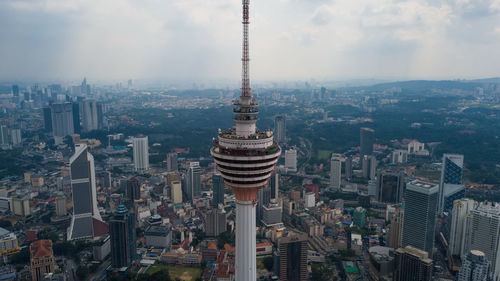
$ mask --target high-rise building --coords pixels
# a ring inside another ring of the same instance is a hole
[[[472,210],[466,220],[466,237],[465,248],[463,253],[467,253],[472,250],[478,250],[484,253],[486,257],[491,263],[491,269],[493,276],[493,280],[497,281],[500,280],[500,210],[500,203],[482,202],[473,210]],[[462,256],[463,261],[465,257]]]
[[[462,198],[464,199],[455,200],[451,214],[451,225],[449,243],[449,249],[451,255],[455,255],[460,257],[465,256],[464,249],[466,240],[465,238],[467,227],[466,219],[470,214],[472,210],[477,206],[477,202],[471,199]]]
[[[352,157],[350,156],[345,159],[345,169],[344,174],[345,172],[345,177],[347,180],[351,180],[352,176]]]
[[[204,218],[205,234],[211,237],[216,237],[220,234],[226,231],[227,218],[227,214],[222,206],[219,208],[215,208],[211,209],[204,214]]]
[[[51,103],[51,112],[52,130],[53,136],[63,137],[74,134],[73,114],[72,107],[72,103],[68,102],[62,103]]]
[[[378,163],[375,156],[371,155],[364,155],[362,159],[362,169],[363,177],[369,179],[374,180],[376,175],[376,170]]]
[[[13,128],[10,130],[11,136],[11,142],[13,146],[17,146],[21,144],[22,143],[21,130],[20,128]]]
[[[80,114],[80,105],[78,102],[74,102],[73,104],[72,102],[73,118],[74,133],[79,134],[81,133]]]
[[[181,181],[172,181],[170,185],[171,191],[171,200],[172,200],[174,204],[178,204],[182,203],[182,190]]]
[[[277,116],[276,116],[274,121],[275,129],[275,138],[277,142],[286,142],[286,116],[284,115],[279,115]]]
[[[444,154],[443,157],[441,177],[440,185],[439,200],[439,213],[447,212],[451,210],[454,201],[463,198],[465,195],[465,187],[462,183],[462,179],[464,158],[463,155],[453,154]]]
[[[139,135],[133,138],[133,153],[134,167],[136,171],[144,171],[149,169],[149,154],[148,137],[143,135]]]
[[[17,85],[12,85],[12,93],[15,98],[18,98],[19,96],[19,86]]]
[[[52,118],[51,107],[45,107],[41,110],[43,111],[44,129],[47,132],[52,132]]]
[[[8,145],[10,142],[10,136],[8,127],[5,125],[0,125],[0,145]]]
[[[85,95],[90,95],[91,91],[90,85],[87,84],[87,81],[85,77],[84,78],[82,82],[79,90],[80,94]]]
[[[82,119],[82,125],[84,131],[88,132],[94,130],[99,130],[103,125],[99,122],[101,118],[99,115],[102,115],[102,111],[100,103],[93,99],[86,99],[81,102],[82,115],[81,113]]]
[[[53,273],[55,270],[55,261],[53,253],[52,242],[51,240],[38,240],[30,244],[30,262],[31,276],[31,280],[36,281],[40,281],[45,280],[43,276],[47,273]]]
[[[331,164],[330,171],[330,187],[335,190],[340,190],[341,184],[341,176],[342,162],[343,158],[342,155],[333,153],[335,154],[332,154],[330,164]]]
[[[129,267],[136,254],[135,239],[135,223],[133,217],[129,215],[127,208],[123,205],[120,205],[114,213],[113,217],[110,221],[110,231],[111,253],[111,264],[113,268]]]
[[[402,245],[402,235],[404,216],[404,212],[401,208],[397,208],[395,212],[392,216],[391,219],[390,234],[389,247],[394,248],[396,249],[401,247]]]
[[[184,188],[185,188],[184,192],[188,198],[185,198],[191,202],[193,202],[194,198],[195,198],[201,195],[201,168],[199,164],[199,162],[191,162],[186,175]]]
[[[377,201],[387,203],[401,203],[403,198],[404,186],[405,179],[404,178],[404,173],[401,171],[397,172],[397,171],[384,170],[377,173],[377,190],[376,195]]]
[[[212,177],[213,191],[212,208],[217,208],[220,204],[224,205],[224,183],[221,175],[219,174],[214,174]]]
[[[281,237],[278,241],[279,257],[279,280],[286,281],[304,281],[308,280],[307,261],[308,246],[307,245],[308,238],[307,234],[289,233],[289,235],[285,237]]]
[[[364,127],[360,129],[360,157],[363,158],[363,156],[368,155],[372,155],[373,153],[373,147],[375,138],[374,137],[374,129]]]
[[[459,271],[457,281],[489,281],[491,272],[491,265],[485,254],[483,252],[476,250],[471,250],[466,256]]]
[[[65,216],[67,215],[66,200],[65,194],[61,192],[56,198],[55,200],[56,214],[56,215],[60,217]]]
[[[408,154],[407,150],[396,150],[391,153],[391,163],[396,164],[406,163],[408,159]]]
[[[233,189],[236,200],[236,253],[235,279],[241,281],[254,281],[257,275],[256,260],[256,210],[255,206],[258,190],[266,186],[277,162],[281,153],[281,149],[273,138],[273,131],[259,131],[256,126],[258,109],[257,108],[258,103],[252,94],[250,86],[249,67],[249,51],[248,36],[249,14],[249,0],[243,0],[243,32],[242,83],[240,98],[233,103],[233,109],[235,126],[227,131],[219,130],[218,137],[212,141],[214,145],[210,152],[224,180],[225,185]]]
[[[311,192],[306,192],[304,195],[304,207],[307,208],[311,208],[315,206],[316,204],[316,202],[315,193]]]
[[[433,252],[434,242],[434,237],[439,187],[438,185],[417,180],[407,182],[404,200],[404,214],[402,247],[411,246],[425,251],[431,256]]]
[[[173,172],[178,171],[178,165],[177,156],[178,156],[176,152],[172,152],[167,154],[167,171],[169,172]]]
[[[126,195],[130,205],[132,206],[133,205],[135,200],[139,200],[141,197],[140,184],[136,177],[132,177],[126,181]]]
[[[362,207],[356,207],[353,214],[353,224],[358,227],[362,228],[365,226],[366,218],[366,209],[365,209]]]
[[[271,198],[274,199],[278,200],[279,196],[279,174],[277,173],[273,173],[270,178],[269,183],[270,181],[271,194]]]
[[[267,185],[263,188],[259,190],[257,195],[256,216],[256,221],[259,225],[263,218],[263,207],[267,205],[270,201],[271,197],[271,189],[269,185]]]
[[[294,149],[290,149],[285,151],[285,167],[287,171],[296,172],[297,170],[297,151]]]
[[[263,213],[262,217],[262,221],[265,226],[270,226],[281,223],[282,221],[282,209],[279,205],[275,199],[271,199],[268,205],[263,206],[262,214]]]
[[[108,233],[108,225],[104,223],[100,215],[97,204],[97,194],[95,177],[94,158],[89,152],[86,144],[75,144],[75,154],[70,159],[70,174],[72,191],[73,209],[73,214],[70,226],[67,233],[68,240],[85,239],[101,236]]]
[[[428,252],[409,246],[404,247],[406,248],[400,248],[395,251],[394,256],[394,264],[393,281],[432,281],[433,263],[432,259],[428,258]]]

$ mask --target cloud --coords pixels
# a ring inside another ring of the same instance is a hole
[[[350,0],[251,0],[251,76],[258,79],[332,79],[378,77],[441,78],[496,76],[500,74],[497,66],[500,62],[500,39],[497,20],[500,13],[500,0]],[[95,80],[138,78],[181,79],[212,79],[223,78],[238,79],[240,74],[241,26],[241,1],[229,0],[208,1],[204,0],[104,0],[5,0],[0,3],[0,36],[4,39],[0,45],[0,79],[27,78],[37,79],[74,78],[85,76]]]

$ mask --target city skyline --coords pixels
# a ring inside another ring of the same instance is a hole
[[[405,1],[379,0],[374,3],[355,1],[347,3],[328,1],[275,0],[271,1],[256,1],[253,13],[257,17],[251,31],[256,37],[249,42],[253,47],[253,61],[252,76],[259,80],[390,78],[395,79],[443,79],[487,77],[500,76],[497,66],[500,56],[500,26],[496,20],[500,12],[500,4],[497,0],[471,1]],[[70,1],[46,0],[42,1],[5,1],[0,4],[0,36],[8,38],[0,48],[0,59],[6,65],[0,72],[0,79],[74,79],[90,74],[89,79],[98,80],[158,78],[156,79],[237,79],[240,70],[235,60],[239,57],[240,33],[238,13],[239,1],[202,2],[198,1],[139,2],[135,1]]]

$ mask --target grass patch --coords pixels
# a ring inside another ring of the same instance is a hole
[[[331,156],[331,154],[332,152],[328,150],[318,150],[317,155],[318,160],[329,160]]]
[[[199,268],[185,267],[181,266],[165,265],[155,265],[148,269],[147,274],[150,275],[154,274],[154,273],[163,269],[167,269],[169,273],[171,279],[174,280],[177,278],[183,281],[193,281],[201,277],[201,269]]]

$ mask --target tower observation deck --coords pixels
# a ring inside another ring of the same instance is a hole
[[[225,131],[219,129],[218,136],[214,141],[211,150],[215,163],[223,178],[225,185],[233,189],[236,199],[236,273],[235,280],[256,281],[256,227],[255,208],[258,190],[266,185],[281,153],[281,149],[274,140],[272,131],[260,131],[256,128],[258,109],[258,104],[251,92],[249,73],[249,51],[248,36],[249,14],[249,0],[243,0],[243,33],[242,82],[241,95],[238,100],[233,102],[233,109],[235,126]]]

